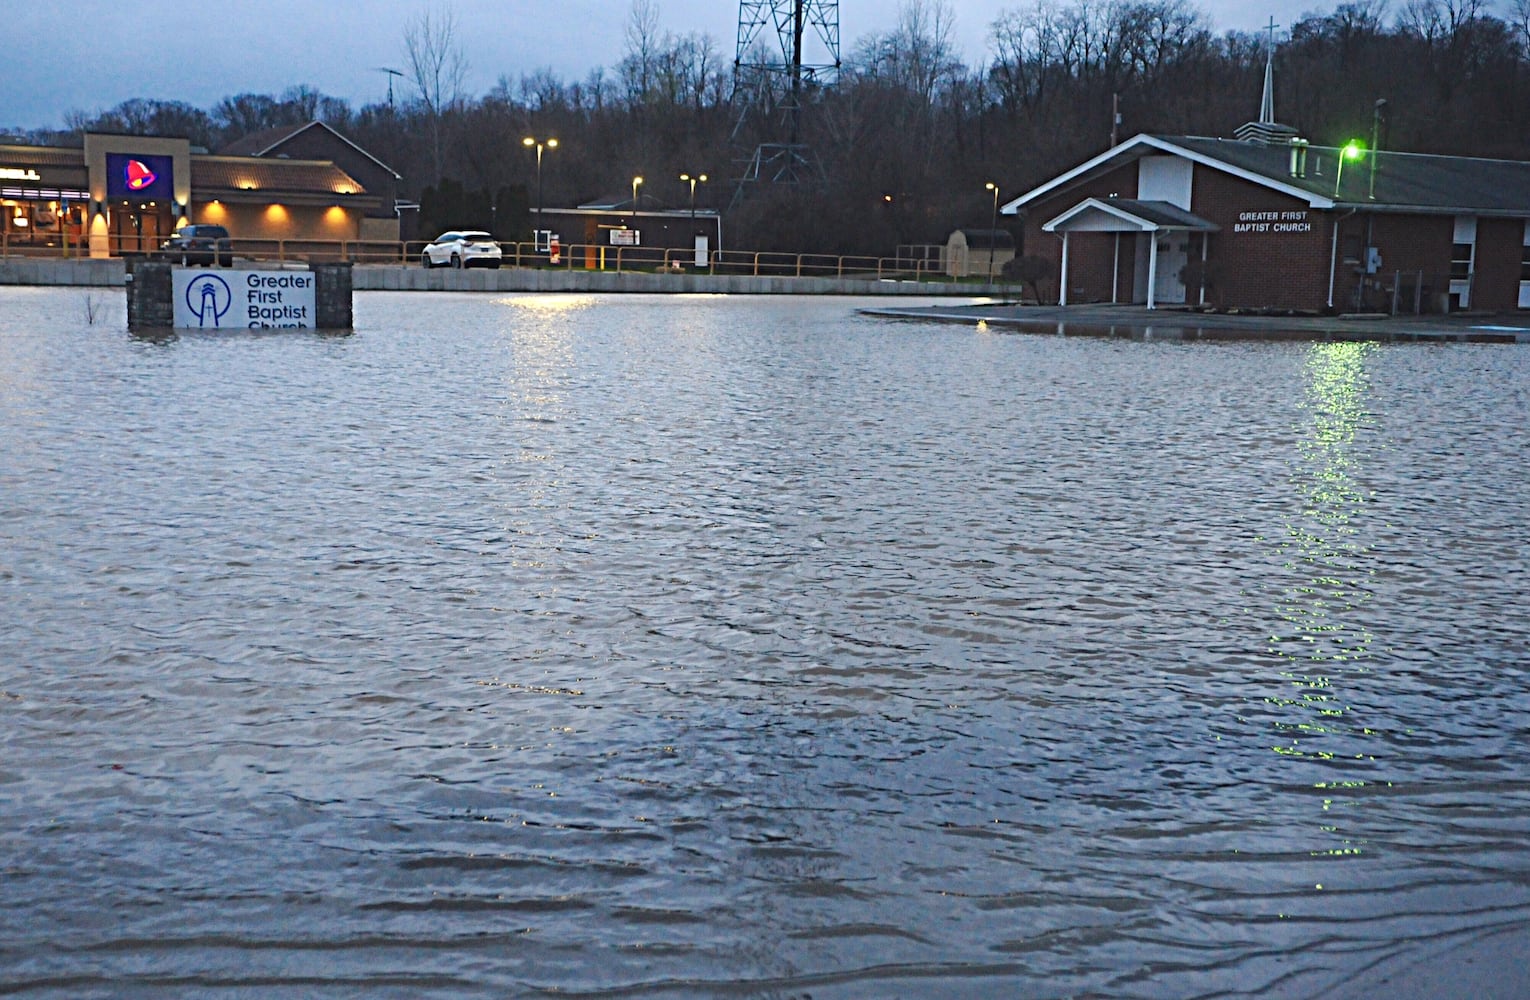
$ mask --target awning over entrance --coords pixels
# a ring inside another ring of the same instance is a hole
[[[1112,198],[1089,198],[1042,225],[1043,231],[1061,233],[1063,238],[1062,269],[1058,304],[1066,306],[1069,259],[1069,233],[1077,232],[1152,234],[1155,238],[1150,241],[1147,289],[1147,308],[1156,307],[1155,290],[1157,285],[1158,247],[1157,234],[1173,232],[1192,232],[1209,233],[1219,231],[1220,226],[1165,201]],[[1202,260],[1205,260],[1206,244],[1202,239]]]

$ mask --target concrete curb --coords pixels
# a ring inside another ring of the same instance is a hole
[[[124,286],[126,271],[125,262],[119,258],[99,259],[58,260],[18,258],[0,259],[0,286],[21,285],[100,287]]]
[[[990,305],[910,307],[880,306],[858,310],[864,315],[893,319],[973,325],[980,324],[1045,335],[1116,337],[1149,340],[1203,340],[1250,339],[1275,340],[1512,343],[1530,343],[1530,315],[1501,318],[1463,315],[1401,316],[1267,316],[1206,313],[1116,305],[1040,306]]]
[[[355,290],[516,292],[702,294],[885,295],[929,297],[950,296],[966,298],[1005,295],[1013,290],[1007,286],[926,281],[780,276],[714,275],[683,272],[673,274],[530,268],[455,270],[417,267],[364,265],[353,269]]]
[[[516,268],[456,270],[397,265],[356,265],[352,270],[355,291],[418,291],[701,294],[752,294],[902,296],[978,298],[1012,296],[1014,288],[1006,285],[846,277],[715,275],[687,272],[665,273],[548,268]],[[123,286],[126,264],[119,258],[63,260],[0,258],[0,285]],[[241,262],[241,267],[307,269],[305,263]]]

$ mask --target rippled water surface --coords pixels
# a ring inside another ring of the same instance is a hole
[[[1168,343],[1009,334],[857,317],[854,300],[358,294],[356,334],[127,336],[119,300],[89,326],[78,290],[4,289],[0,312],[0,994],[60,997],[1055,997],[1316,996],[1422,947],[1530,928],[1530,503],[1525,464],[1530,347]]]

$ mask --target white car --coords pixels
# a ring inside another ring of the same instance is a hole
[[[420,257],[424,267],[450,266],[454,268],[477,267],[499,268],[502,260],[502,249],[489,233],[481,231],[450,231],[442,234],[425,246]]]

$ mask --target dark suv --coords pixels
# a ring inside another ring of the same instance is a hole
[[[181,264],[200,264],[211,265],[215,262],[221,266],[228,267],[232,265],[231,241],[227,229],[220,225],[197,224],[184,226],[161,245],[160,256],[173,261],[178,259]]]

